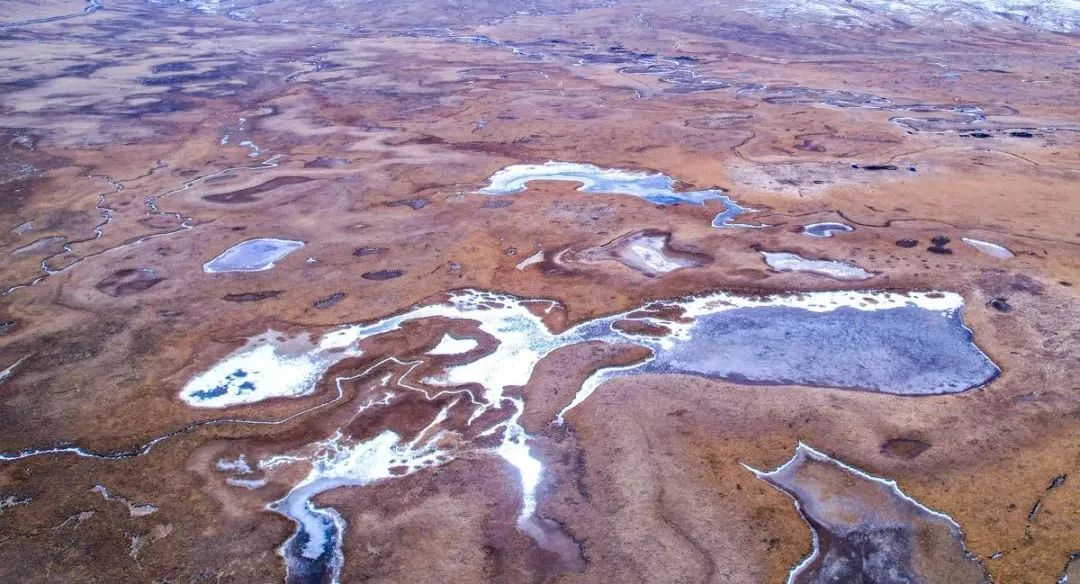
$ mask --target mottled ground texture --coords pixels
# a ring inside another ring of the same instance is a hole
[[[982,582],[1046,584],[1080,579],[1080,67],[1080,5],[1074,0],[765,1],[563,0],[441,2],[429,0],[7,0],[0,23],[0,582],[544,582],[581,583]],[[257,338],[264,351],[201,389],[203,402],[182,390]],[[860,272],[849,280],[804,264],[769,265],[770,252]],[[856,290],[818,307],[807,292]],[[695,314],[688,306],[705,296],[720,300]]]

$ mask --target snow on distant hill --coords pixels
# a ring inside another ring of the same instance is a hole
[[[990,26],[1012,22],[1038,29],[1067,33],[1080,31],[1080,0],[912,0],[900,1],[878,0],[751,0],[739,7],[741,11],[763,17],[844,28],[906,28],[933,25]]]

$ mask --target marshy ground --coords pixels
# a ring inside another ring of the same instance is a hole
[[[716,2],[552,0],[496,3],[274,1],[11,0],[0,31],[0,580],[26,582],[316,582],[771,582],[828,580],[1048,583],[1080,570],[1080,230],[1080,122],[1076,120],[1080,10],[1062,0],[1028,13],[1005,2]]]

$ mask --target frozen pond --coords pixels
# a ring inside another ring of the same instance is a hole
[[[809,224],[802,227],[801,233],[812,237],[825,238],[832,237],[835,233],[850,232],[854,231],[853,227],[844,223],[838,222],[824,222],[822,223]]]
[[[654,229],[644,229],[635,231],[622,235],[603,245],[587,248],[580,251],[569,249],[556,252],[547,257],[542,252],[537,256],[530,257],[518,264],[519,269],[548,259],[552,265],[572,270],[576,267],[610,261],[618,262],[647,276],[656,277],[683,269],[706,265],[713,261],[712,257],[703,253],[678,248],[670,244],[671,232]]]
[[[725,311],[702,315],[694,322],[686,338],[675,338],[669,348],[656,352],[654,359],[634,372],[645,373],[679,373],[738,382],[848,388],[894,393],[901,388],[905,395],[950,393],[968,388],[971,379],[984,379],[994,372],[988,361],[971,350],[970,335],[956,316],[943,319],[940,314],[913,306],[870,311],[843,306],[822,313],[788,306],[765,306],[753,309]],[[903,354],[906,346],[912,354]]]
[[[580,183],[579,191],[591,193],[622,194],[641,198],[656,204],[667,205],[682,203],[703,206],[709,201],[718,201],[725,207],[724,211],[715,216],[712,222],[713,227],[763,227],[759,225],[732,223],[733,219],[743,213],[754,210],[739,205],[720,189],[711,189],[692,191],[679,191],[675,189],[677,181],[665,174],[621,169],[603,168],[591,164],[550,161],[542,164],[514,164],[501,169],[490,177],[489,184],[477,192],[490,195],[508,195],[526,190],[528,182],[540,180],[573,182]]]
[[[909,395],[963,391],[980,385],[995,377],[997,369],[971,341],[971,335],[959,318],[963,299],[954,293],[821,292],[753,297],[722,292],[650,303],[645,307],[580,323],[561,333],[552,332],[530,308],[537,305],[558,306],[554,301],[524,299],[485,291],[468,290],[450,293],[446,302],[422,305],[376,322],[337,327],[314,339],[304,334],[288,337],[273,331],[252,338],[244,345],[189,381],[179,394],[190,406],[216,408],[253,403],[276,397],[295,397],[310,394],[329,367],[345,359],[362,355],[360,342],[397,329],[404,323],[433,317],[480,322],[480,330],[499,340],[498,346],[468,362],[450,367],[438,378],[424,379],[428,385],[457,386],[474,383],[486,389],[481,397],[490,402],[497,401],[507,386],[526,385],[536,364],[554,349],[590,341],[637,344],[649,348],[660,366],[696,372],[708,377],[751,380],[756,383],[789,383],[796,379],[809,384]],[[731,359],[729,365],[708,365],[716,359],[686,357],[697,350],[728,354],[759,351],[757,359]],[[625,333],[622,325],[632,321],[669,331],[661,336]],[[844,349],[837,344],[845,327],[861,337],[861,341]],[[858,371],[848,366],[864,357],[874,364],[874,371]],[[791,363],[814,359],[801,376],[793,375]],[[783,347],[782,338],[799,338],[798,347]],[[465,339],[454,338],[454,351],[465,348]],[[451,350],[442,341],[436,353]],[[830,369],[845,373],[827,374]]]
[[[304,243],[300,241],[271,238],[257,238],[241,242],[229,248],[202,266],[205,273],[246,272],[256,272],[268,270],[274,267],[275,263],[294,251],[303,247]]]
[[[807,259],[793,253],[783,252],[773,252],[761,251],[767,265],[775,270],[783,272],[791,271],[811,273],[839,280],[861,280],[873,277],[871,273],[855,265],[839,261]]]
[[[950,516],[924,506],[902,491],[894,481],[871,475],[828,456],[800,442],[793,457],[779,468],[766,472],[749,468],[760,479],[789,495],[813,532],[813,551],[791,570],[788,580],[790,584],[817,582],[932,582],[938,574],[948,574],[947,582],[979,584],[989,581],[984,568],[979,561],[966,547],[960,526]]]

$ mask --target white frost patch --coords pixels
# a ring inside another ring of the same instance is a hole
[[[28,497],[21,497],[14,495],[9,495],[3,498],[0,498],[0,514],[9,509],[14,507],[27,505],[31,503],[32,499]]]
[[[16,368],[24,362],[24,361],[30,357],[30,355],[26,355],[17,360],[6,368],[0,371],[0,383],[6,382],[13,374]]]
[[[228,459],[219,459],[215,465],[218,471],[232,473],[239,476],[226,477],[226,483],[230,485],[250,489],[256,489],[266,485],[267,481],[265,477],[255,478],[250,477],[256,472],[247,461],[245,455],[241,454],[238,458],[230,460]]]
[[[155,505],[134,503],[126,498],[110,494],[108,490],[105,486],[99,484],[92,487],[91,491],[98,493],[107,501],[116,501],[127,507],[131,517],[142,517],[156,512],[158,509]]]
[[[459,339],[448,334],[444,334],[438,345],[427,353],[431,355],[454,355],[466,353],[476,348],[479,344],[475,339],[468,338],[464,339]]]
[[[771,268],[783,272],[789,271],[806,272],[841,280],[861,280],[869,278],[874,275],[855,265],[843,262],[831,260],[813,260],[805,258],[793,253],[783,252],[773,252],[761,251],[765,261]]]
[[[239,145],[247,148],[251,151],[248,156],[251,158],[256,158],[261,155],[261,149],[253,142],[249,140],[244,140],[239,143]]]
[[[70,516],[52,529],[57,530],[64,529],[70,527],[73,529],[78,529],[84,523],[95,515],[95,511],[89,510],[83,511]]]
[[[260,488],[266,485],[268,481],[264,478],[256,479],[247,479],[230,477],[226,479],[226,483],[230,485],[245,488],[251,490]]]
[[[541,250],[528,257],[519,262],[515,267],[519,270],[523,270],[529,266],[535,264],[543,262],[545,254],[543,250]]]
[[[1013,253],[1003,246],[994,243],[968,238],[961,238],[963,242],[983,253],[997,258],[1006,259],[1016,257]]]
[[[130,535],[129,557],[137,560],[139,554],[145,546],[156,541],[168,536],[172,531],[172,524],[163,525],[159,524],[154,527],[148,534],[138,534]]]
[[[253,470],[247,461],[245,455],[241,455],[236,459],[232,460],[224,459],[219,459],[216,464],[216,468],[220,471],[229,472],[234,472],[238,474],[247,474],[252,472]]]

